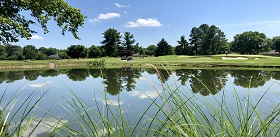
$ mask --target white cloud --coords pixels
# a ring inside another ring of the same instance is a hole
[[[115,6],[119,8],[129,7],[130,5],[125,6],[117,3],[115,3]]]
[[[158,97],[160,93],[159,93],[156,91],[148,91],[144,92],[138,91],[130,91],[132,92],[128,92],[129,96],[135,97],[136,96],[137,96],[142,99],[149,98],[147,97],[154,98]]]
[[[109,13],[105,14],[99,14],[99,16],[98,17],[94,19],[90,19],[89,22],[94,22],[100,20],[105,20],[113,18],[121,17],[122,16],[118,13]]]
[[[158,27],[163,25],[155,18],[151,18],[143,19],[141,18],[136,21],[137,22],[130,21],[125,24],[126,27],[142,27],[140,26],[147,27]]]
[[[117,101],[108,99],[107,100],[99,98],[94,98],[94,100],[101,101],[102,101],[103,105],[106,105],[106,100],[107,102],[107,104],[110,105],[116,106],[121,105],[125,102],[121,101]]]
[[[59,120],[59,121],[56,119],[48,119],[44,118],[42,119],[38,118],[40,119],[35,119],[30,122],[32,123],[29,123],[28,129],[23,132],[23,133],[26,137],[27,135],[36,136],[42,135],[43,133],[50,132],[53,130],[56,130],[53,128],[58,128],[64,126],[67,122],[68,124],[69,120]],[[22,125],[25,125],[30,121],[26,120],[24,121],[23,121]],[[30,129],[34,129],[35,127],[35,131],[31,133],[32,130]],[[42,120],[42,122],[38,123],[39,120]]]
[[[95,19],[89,19],[89,22],[94,22],[98,20]]]
[[[115,106],[121,105],[125,102],[120,101],[119,103],[119,101],[111,100],[107,100],[107,104]],[[104,100],[102,100],[103,105],[106,105],[106,101]]]
[[[31,39],[43,39],[43,37],[36,35],[34,35],[29,38]]]
[[[48,84],[52,83],[52,81],[49,81],[45,83],[31,84],[29,85],[30,87],[39,88],[46,86]]]

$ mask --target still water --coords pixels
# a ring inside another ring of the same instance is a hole
[[[188,95],[192,95],[207,101],[211,102],[224,95],[229,98],[236,92],[241,96],[246,96],[250,91],[253,99],[259,99],[265,91],[270,90],[264,97],[267,101],[259,106],[262,109],[267,109],[267,106],[271,105],[279,104],[279,98],[280,88],[279,90],[280,71],[250,70],[192,69],[167,70],[143,69],[137,68],[126,67],[115,69],[61,69],[39,70],[13,71],[0,72],[0,89],[2,98],[1,107],[3,110],[7,104],[13,102],[12,98],[18,98],[14,106],[10,104],[13,108],[9,117],[10,118],[16,113],[12,123],[17,123],[21,116],[17,115],[26,113],[24,109],[17,109],[22,104],[27,103],[26,99],[32,94],[33,99],[30,104],[35,103],[37,98],[43,97],[36,106],[36,110],[32,111],[27,115],[37,116],[33,118],[40,120],[40,117],[44,117],[43,121],[49,125],[59,127],[60,125],[53,124],[58,121],[62,123],[70,123],[75,117],[72,112],[77,110],[73,109],[74,104],[70,103],[72,98],[79,98],[88,105],[95,109],[99,106],[103,106],[121,107],[121,113],[130,119],[130,124],[135,125],[147,107],[151,104],[151,100],[158,98],[160,94],[165,94],[163,86],[170,88],[177,87],[185,91]],[[33,131],[32,136],[41,136],[48,132],[49,127],[38,125],[36,131]],[[30,129],[36,126],[36,120],[33,120],[30,125]],[[227,101],[234,104],[237,101],[232,97],[233,99]],[[145,122],[141,122],[142,126],[148,126]],[[76,124],[70,124],[70,126],[75,128]],[[6,108],[5,115],[10,111]],[[30,133],[33,130],[29,130],[26,134]],[[153,108],[149,113],[153,114]],[[104,98],[108,98],[107,102]],[[45,115],[47,111],[48,115]]]

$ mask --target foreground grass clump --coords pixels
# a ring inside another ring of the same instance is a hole
[[[159,87],[153,82],[145,78],[140,78],[144,81],[150,84],[154,89],[158,95],[156,98],[149,98],[150,104],[147,106],[143,106],[143,113],[132,116],[126,115],[121,106],[120,95],[116,106],[112,106],[113,102],[108,98],[106,88],[102,91],[104,103],[101,106],[97,99],[92,102],[88,102],[79,97],[70,89],[65,90],[71,97],[62,96],[62,100],[56,100],[58,106],[67,112],[65,118],[52,115],[51,110],[44,110],[38,107],[41,100],[47,98],[46,94],[48,90],[43,92],[40,92],[45,89],[40,88],[33,92],[27,97],[22,97],[24,87],[20,87],[17,92],[8,97],[5,89],[2,94],[0,102],[2,108],[1,119],[1,135],[20,136],[32,136],[36,131],[41,129],[43,125],[48,128],[48,132],[44,133],[43,136],[52,136],[56,135],[61,136],[118,136],[122,137],[125,136],[185,136],[191,137],[202,136],[206,136],[210,137],[215,136],[246,136],[250,137],[257,136],[280,136],[280,106],[279,99],[271,103],[264,109],[260,106],[268,101],[265,97],[267,94],[272,92],[269,88],[257,98],[253,97],[249,87],[247,94],[239,94],[237,90],[233,87],[232,96],[227,96],[226,91],[222,91],[217,94],[202,98],[178,85],[174,78],[174,83],[168,83],[161,82]],[[156,71],[160,81],[164,81],[159,70],[152,65],[146,65],[143,69],[152,66]],[[35,111],[39,111],[44,112],[43,117],[37,118]],[[18,108],[13,107],[17,103],[21,103]],[[213,101],[207,101],[210,96]],[[280,96],[278,92],[274,96]],[[64,120],[69,117],[71,120]],[[52,117],[48,120],[46,117]],[[3,100],[8,99],[8,101]],[[14,119],[19,118],[19,120]]]

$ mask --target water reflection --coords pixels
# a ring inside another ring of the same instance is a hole
[[[263,86],[266,82],[266,81],[270,80],[271,76],[271,72],[258,70],[245,71],[239,70],[234,70],[236,71],[231,71],[231,75],[234,79],[234,84],[238,86],[242,86],[243,87],[248,88],[249,86],[253,88],[258,88],[256,87]]]
[[[107,92],[112,95],[118,95],[122,91],[133,92],[129,95],[133,96],[137,96],[141,97],[150,96],[150,93],[144,95],[134,91],[138,80],[137,79],[141,77],[143,73],[137,68],[127,67],[122,68],[112,69],[63,69],[59,70],[55,69],[45,70],[36,70],[18,71],[14,71],[0,72],[0,84],[4,82],[9,83],[14,82],[18,80],[25,79],[29,81],[33,81],[38,79],[38,77],[53,77],[64,74],[73,81],[85,81],[88,77],[97,78],[102,78],[104,82],[104,87]],[[263,85],[272,78],[280,81],[280,72],[278,71],[249,70],[223,70],[201,69],[181,69],[179,70],[175,70],[176,79],[175,80],[183,86],[189,86],[193,93],[198,93],[205,96],[211,94],[215,94],[222,90],[225,87],[229,77],[233,78],[233,84],[247,88],[249,87],[249,83],[251,88],[256,88]],[[163,83],[165,83],[172,78],[170,78],[172,72],[161,69],[158,70],[158,72],[154,69],[146,69],[144,73],[147,73],[151,75],[157,75],[157,78]]]
[[[199,93],[205,96],[209,95],[210,93],[214,95],[218,92],[223,88],[225,87],[225,84],[227,80],[226,75],[227,77],[227,72],[223,70],[197,70],[192,74],[191,74],[189,82],[190,82],[190,86],[193,92],[195,93]]]

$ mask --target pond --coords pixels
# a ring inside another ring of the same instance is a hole
[[[124,67],[115,69],[63,69],[11,71],[0,72],[1,109],[3,113],[1,125],[5,122],[9,127],[8,134],[13,133],[18,135],[47,136],[49,135],[60,136],[170,136],[174,135],[209,136],[219,133],[228,136],[232,133],[237,133],[241,134],[253,131],[255,136],[258,130],[260,135],[271,135],[276,136],[280,135],[279,127],[280,101],[280,88],[279,90],[280,71],[252,70],[199,69],[184,69],[172,70],[149,68],[142,68]],[[269,124],[270,130],[264,131],[259,125]]]

